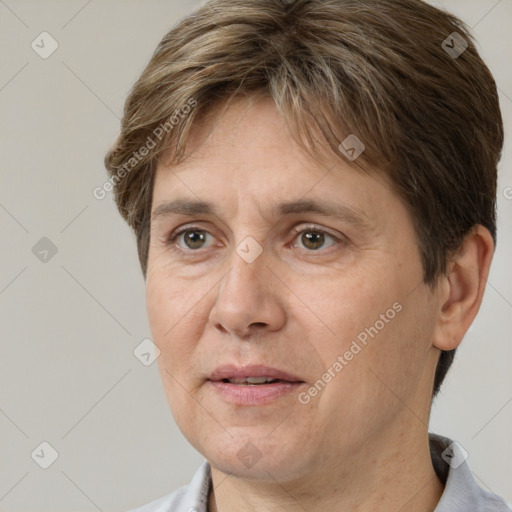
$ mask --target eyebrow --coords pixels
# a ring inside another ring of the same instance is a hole
[[[361,229],[367,230],[371,228],[374,224],[365,212],[361,210],[348,205],[322,200],[312,200],[300,199],[298,200],[279,203],[273,207],[273,212],[275,216],[282,216],[294,214],[309,213],[315,213],[345,221]],[[175,214],[184,215],[212,215],[220,218],[221,214],[214,204],[205,201],[184,199],[176,199],[174,200],[160,203],[154,210],[151,216],[151,220]]]

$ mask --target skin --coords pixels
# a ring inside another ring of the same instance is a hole
[[[380,175],[360,173],[335,154],[327,166],[317,163],[293,141],[270,98],[251,102],[236,101],[224,112],[215,107],[192,134],[187,146],[190,157],[174,167],[162,161],[157,169],[153,195],[153,213],[164,202],[179,198],[212,201],[218,209],[218,215],[159,215],[152,219],[146,288],[147,308],[153,339],[161,352],[158,362],[166,396],[179,428],[194,447],[210,462],[214,489],[209,498],[210,511],[303,510],[327,510],[432,511],[444,491],[430,460],[427,431],[434,374],[440,351],[457,347],[479,308],[493,252],[492,240],[487,230],[479,226],[467,239],[434,290],[422,282],[423,271],[412,222],[404,205]],[[262,405],[234,405],[221,398],[207,378],[220,364],[264,364],[292,373],[305,382],[298,391]],[[374,324],[397,302],[402,308],[306,405],[298,401],[298,392],[306,392],[351,345],[360,333]],[[364,212],[365,228],[344,220],[311,212],[273,216],[272,204],[301,198],[336,202]],[[250,264],[235,249],[250,235],[261,245],[262,253]],[[205,235],[192,249],[183,235],[169,243],[169,235],[185,225]],[[262,457],[251,467],[244,465],[237,455],[249,441]],[[320,229],[328,233],[316,246],[304,236]]]

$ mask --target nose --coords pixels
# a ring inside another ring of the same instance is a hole
[[[231,334],[241,339],[245,339],[262,334],[266,331],[275,331],[281,329],[287,319],[281,295],[283,287],[275,276],[264,250],[255,260],[245,259],[234,249],[231,259],[229,270],[221,281],[219,286],[215,303],[210,313],[210,322],[222,332]]]

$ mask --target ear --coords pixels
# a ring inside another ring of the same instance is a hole
[[[466,236],[460,249],[449,262],[447,274],[439,278],[437,287],[439,303],[438,318],[433,337],[433,345],[437,348],[445,351],[457,348],[480,308],[494,251],[494,243],[491,235],[485,227],[479,225],[471,233]]]

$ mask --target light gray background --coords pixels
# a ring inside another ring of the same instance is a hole
[[[162,36],[175,22],[199,5],[199,1],[0,0],[0,80],[2,181],[0,200],[2,256],[0,287],[2,334],[0,405],[0,511],[121,511],[145,503],[186,484],[202,459],[181,436],[167,407],[156,364],[146,367],[134,357],[133,350],[149,333],[144,300],[144,284],[139,267],[133,235],[119,217],[110,196],[100,202],[91,193],[107,179],[102,157],[117,135],[124,99]],[[499,241],[481,313],[467,335],[432,414],[431,430],[456,439],[469,453],[469,461],[480,485],[512,500],[512,444],[511,327],[512,291],[510,270],[512,201],[505,198],[506,187],[512,187],[510,136],[499,170]],[[435,3],[453,11],[474,28],[482,54],[498,82],[506,130],[512,123],[511,24],[512,0],[448,0]],[[30,456],[43,440],[51,444],[60,456],[47,470],[40,468]],[[47,30],[60,46],[48,59],[42,59],[31,47],[31,43],[42,32]],[[32,253],[32,248],[44,236],[54,243],[59,251],[44,264]]]

